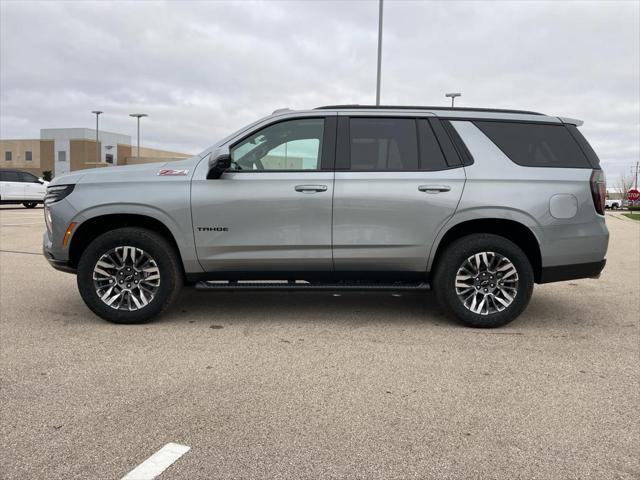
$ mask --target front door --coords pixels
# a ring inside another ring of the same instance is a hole
[[[42,201],[46,193],[46,187],[41,183],[37,177],[31,174],[26,172],[22,172],[21,174],[24,187],[24,200],[35,200]]]
[[[432,126],[435,119],[385,116],[379,117],[345,115],[340,117],[338,125],[338,148],[335,181],[333,226],[334,262],[336,271],[366,272],[373,278],[374,272],[416,275],[423,275],[426,271],[428,254],[438,231],[454,213],[461,195],[465,180],[465,174],[457,156],[452,160],[444,154]]]
[[[207,180],[205,171],[198,169],[192,183],[192,209],[195,241],[199,261],[206,272],[238,272],[250,277],[251,272],[273,272],[275,279],[288,272],[324,272],[332,270],[331,239],[331,223],[334,174],[330,167],[335,152],[335,116],[320,116],[316,118],[300,118],[272,123],[231,146],[232,168],[218,179]]]

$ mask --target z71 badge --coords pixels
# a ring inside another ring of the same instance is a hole
[[[190,170],[186,169],[162,169],[160,170],[159,170],[157,175],[160,176],[186,176]]]

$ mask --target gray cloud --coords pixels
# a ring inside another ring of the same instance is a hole
[[[93,126],[91,109],[105,110],[100,127],[133,135],[136,123],[126,114],[141,110],[151,115],[142,124],[143,144],[195,153],[240,126],[281,107],[304,108],[336,103],[373,103],[375,95],[377,1],[204,2],[0,2],[0,135],[4,138],[38,137],[40,127]],[[610,178],[627,171],[640,154],[640,10],[638,2],[492,2],[386,1],[385,6],[382,101],[389,104],[445,104],[444,91],[463,91],[460,105],[520,108],[585,119],[583,130],[600,156]]]

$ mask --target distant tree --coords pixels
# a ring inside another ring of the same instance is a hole
[[[626,195],[629,189],[633,188],[634,182],[634,177],[629,174],[621,174],[618,178],[615,184],[615,188],[620,194],[622,199],[626,199]]]
[[[43,180],[47,181],[51,181],[52,177],[52,171],[46,170],[44,172],[43,170],[42,176]]]

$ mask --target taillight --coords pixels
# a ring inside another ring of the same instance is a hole
[[[598,214],[602,215],[606,214],[604,212],[605,202],[606,184],[605,175],[603,171],[598,169],[599,170],[593,170],[590,179],[590,186],[595,209]]]

